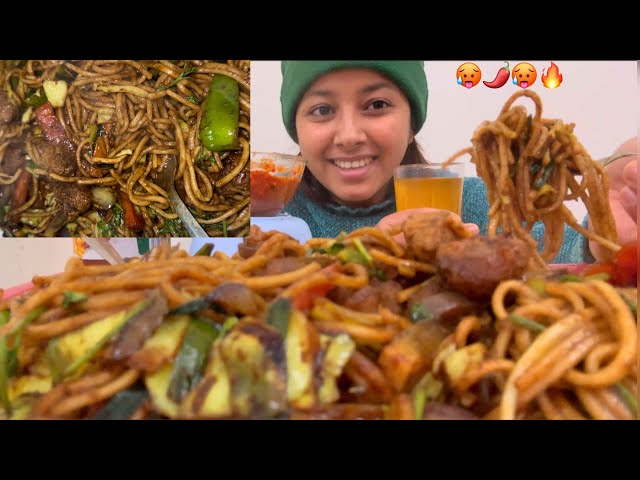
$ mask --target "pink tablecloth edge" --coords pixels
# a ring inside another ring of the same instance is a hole
[[[17,296],[21,295],[35,288],[35,286],[32,282],[28,282],[23,284],[5,289],[2,296],[2,300],[5,301]]]

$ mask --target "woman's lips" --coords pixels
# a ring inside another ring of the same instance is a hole
[[[373,161],[373,157],[368,156],[366,157],[355,157],[351,159],[333,159],[333,164],[342,169],[355,169],[367,166]]]
[[[365,176],[375,159],[373,156],[358,156],[360,157],[346,158],[336,158],[331,160],[331,162],[337,169],[342,177],[352,180],[357,180]]]

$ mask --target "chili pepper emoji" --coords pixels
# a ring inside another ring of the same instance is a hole
[[[483,82],[487,87],[492,88],[499,88],[503,86],[507,81],[509,77],[509,63],[505,61],[507,65],[506,67],[501,67],[498,72],[494,80],[490,82],[485,81]]]

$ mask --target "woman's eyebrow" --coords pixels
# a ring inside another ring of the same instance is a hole
[[[382,89],[386,88],[393,89],[394,85],[390,82],[383,81],[381,82],[377,82],[373,84],[367,86],[361,89],[361,93],[365,93],[365,94],[373,92]]]
[[[330,90],[325,90],[318,89],[314,90],[309,90],[306,94],[305,96],[309,97],[310,96],[314,96],[329,97],[334,95],[334,93]]]

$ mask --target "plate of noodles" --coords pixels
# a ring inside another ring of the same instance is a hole
[[[537,246],[531,243],[526,228],[505,232],[502,226],[516,224],[501,207],[518,203],[506,180],[493,213],[502,212],[487,235],[473,236],[457,217],[443,211],[417,213],[386,230],[369,226],[331,238],[313,238],[302,244],[285,233],[252,227],[233,255],[202,249],[203,255],[192,255],[164,242],[144,256],[119,265],[87,265],[72,257],[61,274],[34,277],[30,291],[0,301],[0,418],[11,419],[499,419],[634,419],[638,413],[637,245],[621,247],[605,229],[594,239],[610,250],[610,258],[581,272],[550,268]],[[522,136],[519,124],[499,121],[482,141],[485,151],[474,159],[488,169],[478,172],[492,176],[512,163],[540,161],[529,155],[537,135]],[[512,157],[503,159],[492,146],[495,132],[506,132]],[[547,145],[559,173],[570,160],[551,139]],[[548,177],[558,195],[571,194],[571,186],[588,180],[565,177],[563,193],[551,173]],[[555,197],[535,203],[529,214],[544,216]],[[606,199],[606,181],[591,194],[592,205]],[[559,136],[577,153],[575,138]],[[579,160],[585,168],[591,168],[589,156]],[[602,223],[611,221],[604,210]],[[563,223],[573,222],[564,212]],[[539,179],[529,178],[534,189]]]
[[[162,244],[145,257],[119,265],[84,265],[79,258],[70,259],[63,274],[35,277],[30,290],[0,301],[0,418],[22,419],[216,419],[220,418],[359,419],[629,419],[637,416],[637,288],[614,286],[600,278],[540,271],[526,258],[526,242],[502,237],[467,237],[463,225],[427,215],[410,217],[402,227],[409,241],[403,246],[387,232],[366,227],[333,239],[311,239],[304,245],[277,231],[263,232],[255,226],[234,255],[189,256],[187,252]],[[438,248],[420,241],[434,225],[441,236]]]
[[[9,60],[0,62],[0,227],[4,236],[76,236],[137,237],[188,236],[169,199],[171,185],[209,236],[244,236],[249,231],[250,61],[241,60],[216,61],[212,60]],[[177,168],[173,183],[163,172],[175,157]]]

